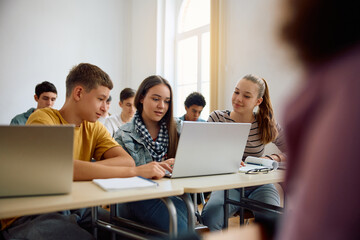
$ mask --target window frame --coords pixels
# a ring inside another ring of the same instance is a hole
[[[186,1],[182,1],[177,15],[175,35],[174,54],[174,87],[173,85],[174,92],[173,94],[175,99],[174,104],[174,114],[177,116],[183,115],[180,113],[184,113],[184,106],[182,109],[178,109],[179,91],[179,86],[186,86],[179,83],[178,74],[178,59],[179,55],[178,53],[179,43],[182,41],[192,37],[196,37],[197,39],[197,74],[197,83],[196,81],[197,88],[193,91],[197,91],[203,94],[202,90],[203,82],[208,82],[203,80],[202,71],[202,67],[203,63],[202,58],[202,39],[204,34],[209,33],[210,37],[210,41],[209,46],[211,46],[211,34],[210,28],[211,18],[209,24],[201,26],[191,30],[183,32],[178,32],[178,27],[183,14],[183,7]],[[208,86],[209,90],[209,96],[204,96],[207,102],[204,110],[209,109],[206,113],[207,115],[210,113],[210,109],[209,104],[211,96],[211,75],[209,71]],[[211,69],[211,59],[209,59],[209,70]],[[209,57],[211,53],[210,51],[211,47],[209,49]],[[211,0],[209,0],[211,6]]]

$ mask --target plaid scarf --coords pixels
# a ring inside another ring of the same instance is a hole
[[[136,132],[140,134],[142,139],[144,140],[146,148],[148,149],[154,161],[161,162],[167,154],[169,138],[168,133],[167,127],[165,122],[162,122],[160,126],[160,130],[157,137],[155,141],[153,140],[144,123],[138,112],[136,112],[134,116],[135,126]]]

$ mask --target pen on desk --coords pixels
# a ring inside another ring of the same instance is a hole
[[[157,186],[158,186],[160,185],[156,182],[150,179],[142,177],[143,176],[137,176],[140,178],[148,181],[156,185]]]

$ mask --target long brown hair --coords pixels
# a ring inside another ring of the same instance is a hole
[[[256,115],[259,126],[261,138],[261,143],[266,144],[275,140],[278,134],[274,117],[273,110],[271,102],[267,83],[264,79],[251,74],[246,75],[242,78],[252,82],[258,85],[259,89],[257,98],[264,98],[258,109]]]
[[[173,95],[171,86],[167,80],[158,75],[152,75],[143,80],[138,89],[135,95],[134,104],[141,117],[143,110],[143,105],[141,101],[146,95],[150,88],[160,84],[165,84],[169,88],[170,92],[170,100],[169,107],[165,115],[159,122],[160,125],[165,120],[169,135],[169,143],[167,157],[171,158],[175,157],[179,137],[177,131],[176,124],[173,117]]]

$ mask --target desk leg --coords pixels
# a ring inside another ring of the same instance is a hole
[[[162,202],[163,201],[167,208],[169,213],[169,233],[170,237],[177,237],[177,216],[176,209],[174,204],[171,200],[170,198],[161,198]]]
[[[97,222],[98,218],[98,206],[96,206],[91,208],[92,219],[93,235],[95,238],[96,240],[98,236]]]
[[[244,225],[244,209],[242,206],[239,211],[240,212],[239,216],[240,214],[240,225]],[[242,198],[243,199],[245,196],[244,188],[241,188],[240,191],[240,203]]]
[[[196,218],[201,225],[203,223],[201,217],[201,216],[198,209],[197,200],[197,193],[193,193],[192,195],[191,193],[192,198],[193,198],[194,210]]]
[[[232,204],[230,203],[229,202],[229,190],[224,190],[224,224],[223,228],[225,229],[228,228],[229,209],[229,204]],[[240,225],[244,225],[244,209],[242,206],[239,210],[240,221]],[[240,200],[239,200],[241,203],[241,199],[245,197],[245,195],[244,188],[240,188]]]
[[[116,204],[111,204],[110,207],[110,223],[113,224],[114,224],[113,218],[116,217],[117,217],[118,209],[118,205]],[[116,236],[115,232],[111,232],[111,238],[112,240],[116,240]]]
[[[188,193],[187,195],[186,193],[181,196],[181,197],[186,205],[188,214],[188,227],[189,231],[195,229],[195,210],[194,205],[191,201],[191,200]],[[194,200],[196,198],[195,196]],[[196,205],[196,200],[195,203]]]
[[[229,198],[229,190],[224,190],[224,224],[223,228],[225,229],[228,228],[228,224],[229,212],[229,203],[228,205],[227,201]]]
[[[194,211],[197,212],[198,211],[197,202],[197,193],[196,193],[192,194],[192,195],[194,207]]]

